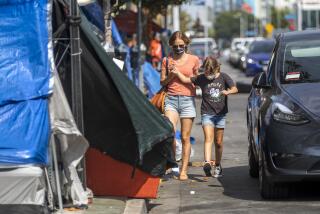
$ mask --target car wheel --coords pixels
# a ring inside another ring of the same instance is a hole
[[[276,183],[271,181],[266,175],[266,173],[264,165],[262,161],[259,161],[259,182],[260,192],[261,196],[265,199],[274,199],[287,198],[288,196],[289,189],[287,188],[289,187],[282,183]]]
[[[259,174],[259,165],[254,156],[253,149],[251,143],[252,142],[249,142],[248,151],[249,170],[249,172],[250,176],[254,178],[258,178]]]

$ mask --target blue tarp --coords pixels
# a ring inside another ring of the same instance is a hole
[[[112,38],[115,45],[115,46],[119,46],[119,45],[123,44],[123,41],[117,27],[115,22],[112,19]]]
[[[0,0],[0,87],[0,105],[13,101],[19,101],[26,100],[48,95],[49,91],[50,67],[50,63],[48,59],[48,39],[47,16],[48,10],[46,0]]]
[[[50,131],[48,109],[48,103],[46,99],[37,99],[35,100],[31,100],[5,105],[0,108],[0,164],[8,163],[9,164],[43,164],[47,163],[47,148]]]
[[[101,6],[97,3],[91,3],[91,4],[84,6],[81,7],[83,12],[89,21],[96,26],[103,32],[105,31],[103,12]],[[112,38],[115,46],[117,47],[124,44],[126,52],[127,52],[125,60],[125,67],[127,71],[129,79],[133,80],[133,73],[130,61],[131,56],[130,52],[130,48],[125,45],[121,36],[120,32],[119,32],[115,22],[112,20],[111,26],[112,34]]]
[[[105,31],[104,18],[103,12],[100,5],[99,4],[95,2],[96,3],[92,3],[85,6],[82,6],[81,8],[83,12],[89,21],[96,26],[103,32]]]
[[[51,23],[51,14],[46,0],[0,0],[0,116],[0,163],[31,164],[47,164],[47,148],[50,130],[50,126],[48,118],[48,101],[46,99],[51,92],[52,86],[51,66],[53,65],[53,58],[51,46],[51,42],[49,39]]]
[[[161,87],[160,82],[160,73],[156,70],[153,67],[149,62],[145,62],[142,67],[144,75],[144,82],[148,89],[148,97],[151,98],[156,92],[160,90]]]

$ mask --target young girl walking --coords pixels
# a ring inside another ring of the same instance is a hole
[[[222,171],[221,162],[223,147],[223,139],[226,117],[227,112],[228,114],[228,106],[227,99],[228,95],[237,93],[238,90],[230,76],[225,73],[220,72],[220,65],[216,59],[212,57],[207,57],[202,66],[204,73],[194,77],[186,77],[175,68],[172,72],[184,83],[192,83],[200,87],[202,91],[202,101],[201,108],[202,126],[205,138],[204,149],[204,162],[203,169],[207,177],[208,176],[212,176],[211,172],[212,168],[211,162],[212,144],[214,141],[215,149],[215,163],[213,177],[222,177]]]

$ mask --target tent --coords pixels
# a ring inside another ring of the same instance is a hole
[[[16,212],[43,213],[47,211],[48,204],[52,210],[58,203],[62,209],[62,196],[74,205],[88,204],[88,193],[84,187],[84,180],[80,181],[76,168],[88,146],[88,142],[82,135],[77,128],[69,106],[71,95],[71,89],[69,43],[67,27],[71,23],[63,7],[69,7],[64,1],[54,2],[43,0],[0,1],[0,26],[1,30],[0,39],[0,87],[3,92],[0,96],[0,111],[3,115],[0,121],[0,194],[1,212],[8,213]],[[106,54],[95,34],[91,31],[88,21],[82,15],[81,31],[82,67],[85,137],[89,140],[91,148],[95,148],[100,152],[122,162],[132,166],[133,174],[136,167],[151,175],[158,176],[164,174],[166,168],[175,164],[171,147],[173,136],[172,127],[168,121],[160,115],[144,96]]]
[[[56,73],[53,52],[53,46],[51,22],[52,14],[52,2],[44,0],[0,1],[0,87],[2,92],[0,96],[0,110],[1,114],[0,129],[0,213],[47,213],[49,208],[54,209],[57,199],[62,208],[61,189],[64,189],[64,196],[70,196],[71,203],[79,205],[88,203],[88,196],[82,186],[75,169],[87,149],[88,144],[76,127],[73,117]],[[61,164],[59,169],[58,160]],[[55,197],[56,193],[60,197]]]
[[[163,175],[167,167],[175,165],[172,148],[172,143],[174,136],[173,130],[171,124],[151,105],[149,101],[119,68],[114,63],[104,50],[96,37],[90,30],[90,25],[86,18],[82,15],[82,19],[80,27],[81,38],[82,62],[81,66],[82,70],[84,113],[84,135],[88,140],[91,148],[94,148],[108,155],[117,160],[127,163],[144,171],[152,175],[157,176]],[[66,58],[58,70],[66,92],[71,80],[67,72],[70,65],[68,58]],[[54,29],[64,22],[66,16],[63,12],[62,5],[56,5],[55,10],[55,16]],[[57,53],[60,54],[58,45],[56,48]],[[62,38],[67,35],[61,34]]]

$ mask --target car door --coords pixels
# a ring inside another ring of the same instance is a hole
[[[272,103],[272,99],[271,99],[275,89],[274,84],[275,80],[274,79],[275,67],[277,59],[277,54],[278,44],[276,44],[271,56],[267,71],[262,73],[258,74],[258,76],[254,78],[253,83],[257,86],[252,89],[249,101],[250,103],[251,109],[249,109],[250,113],[251,120],[252,126],[251,131],[252,135],[253,147],[255,151],[256,155],[258,155],[260,145],[259,136],[261,134],[262,128],[264,128],[261,124],[262,121],[270,104]]]
[[[248,100],[248,115],[250,122],[250,129],[252,145],[254,149],[255,150],[256,150],[258,143],[258,123],[259,111],[261,103],[261,95],[262,89],[255,86],[261,84],[261,78],[265,77],[266,76],[261,73],[259,74],[257,74],[253,80],[253,87],[251,91],[251,93]]]

